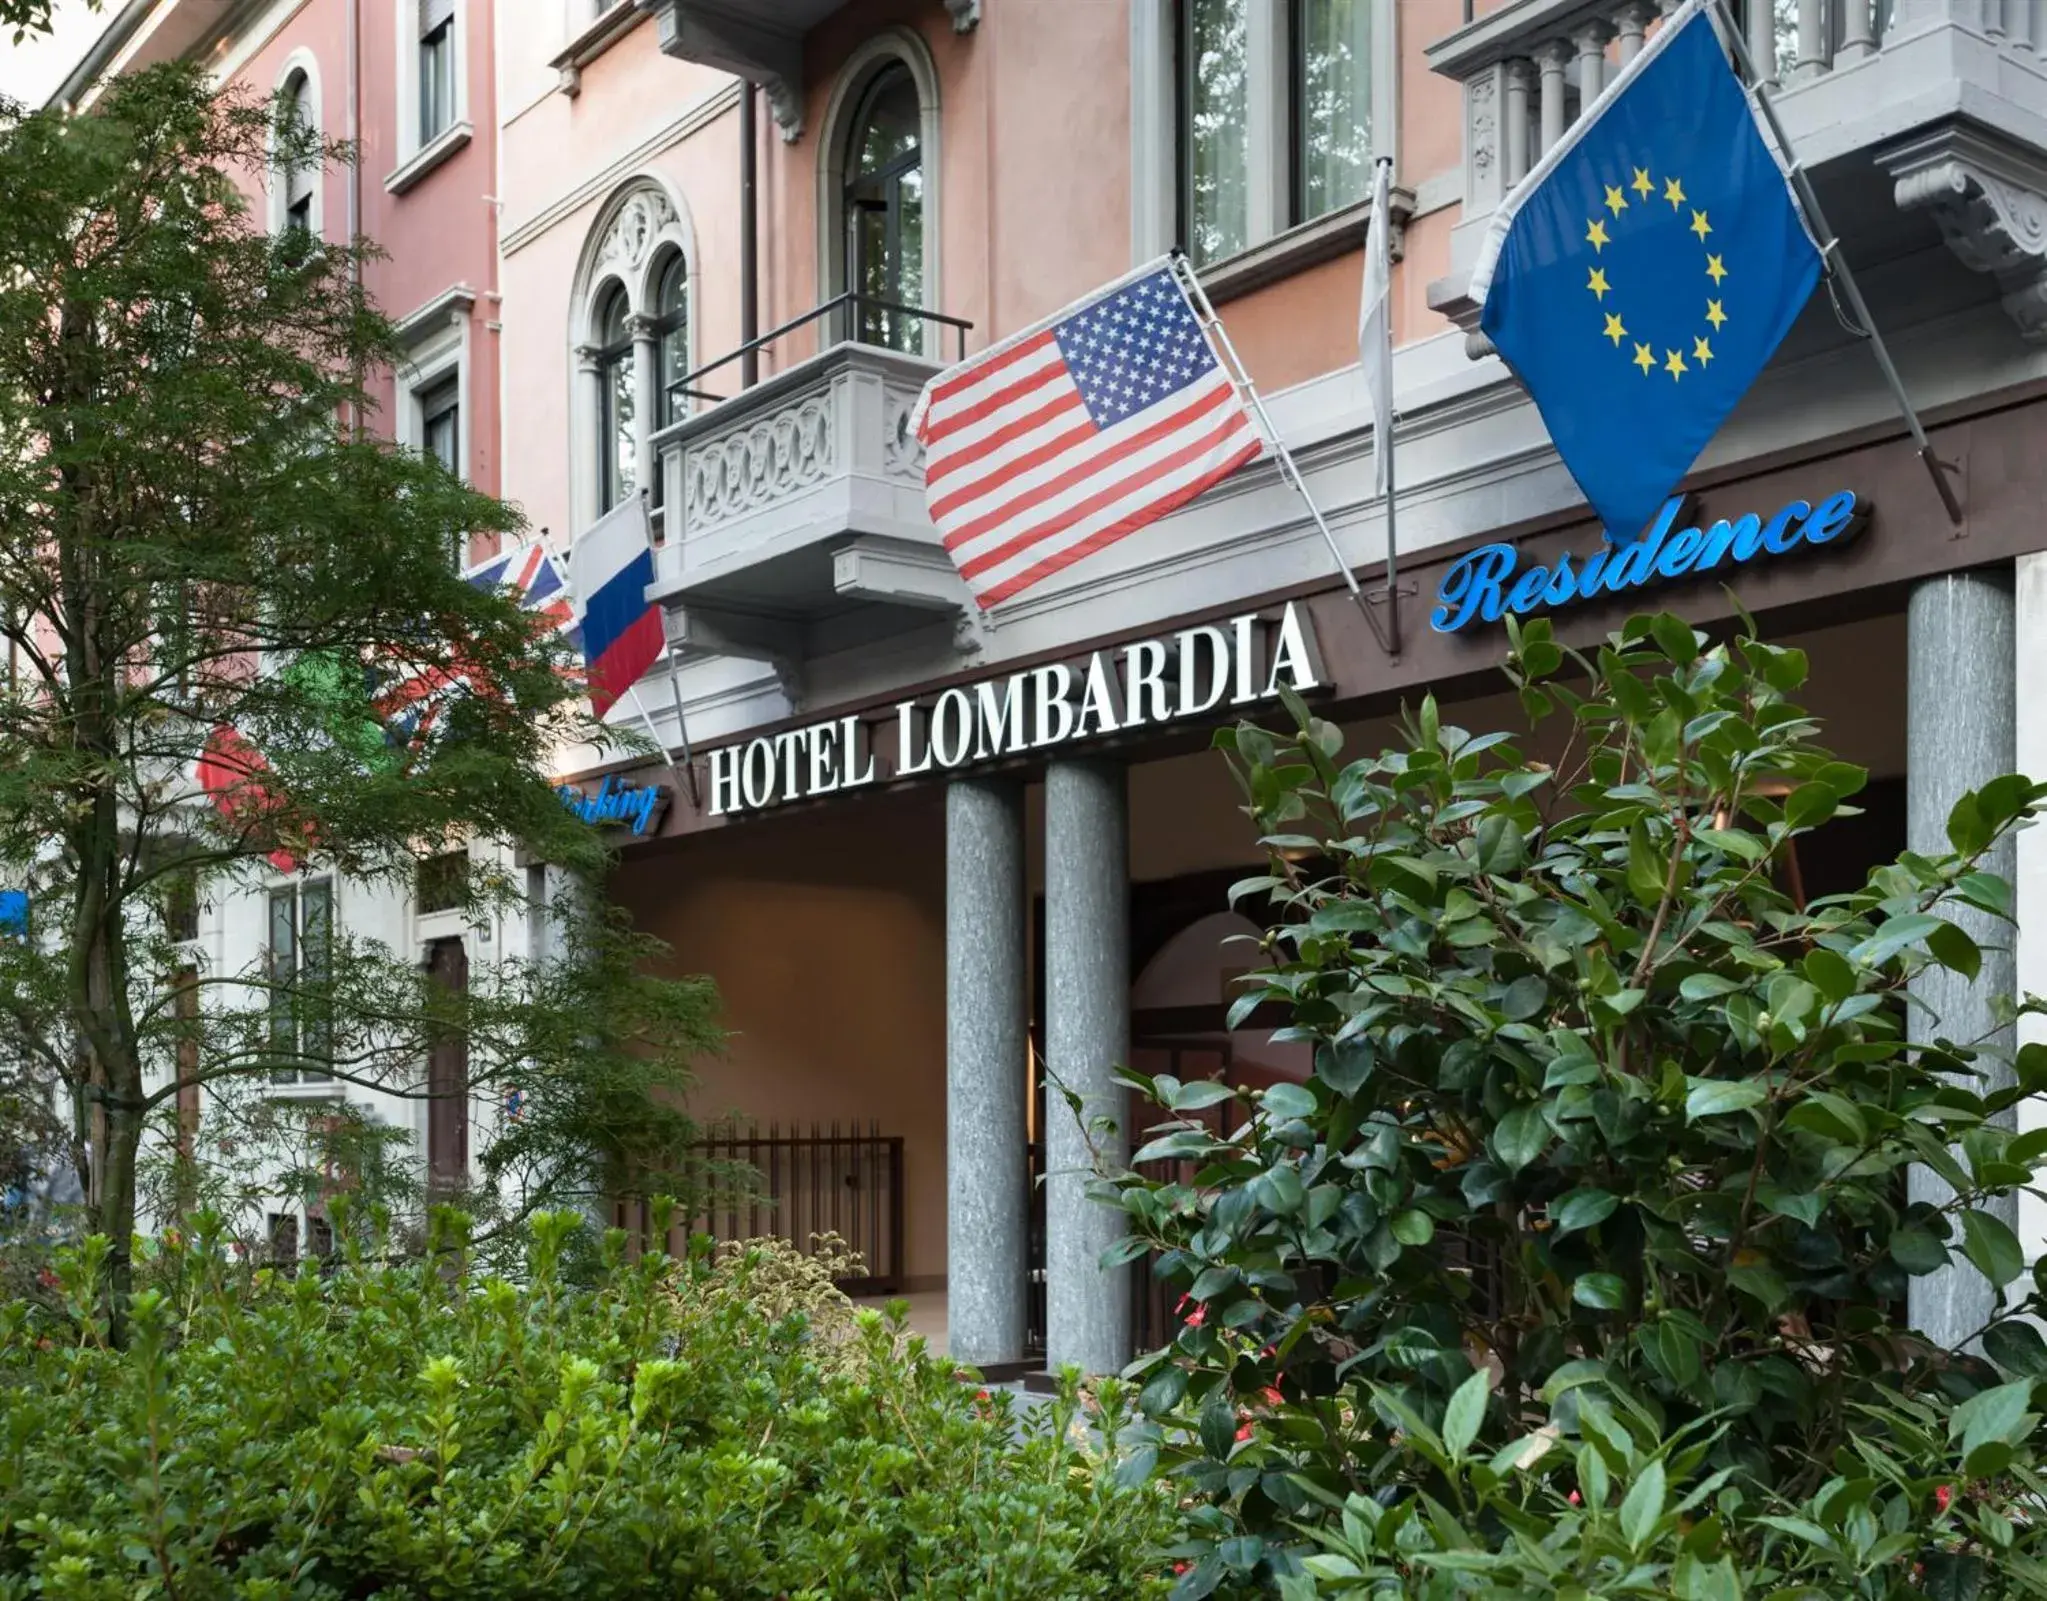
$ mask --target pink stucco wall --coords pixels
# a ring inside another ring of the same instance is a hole
[[[501,492],[496,221],[493,202],[497,113],[492,56],[493,12],[486,0],[469,0],[459,11],[458,68],[464,80],[458,114],[474,126],[470,142],[400,195],[386,192],[385,177],[399,164],[400,14],[410,9],[389,0],[308,0],[233,74],[233,81],[264,97],[278,89],[295,52],[309,51],[315,63],[322,132],[337,140],[350,134],[352,100],[359,160],[355,171],[339,167],[326,173],[321,198],[323,235],[338,242],[348,236],[352,186],[360,196],[359,228],[385,255],[366,266],[365,284],[384,313],[401,319],[453,287],[464,286],[474,295],[467,333],[467,477],[486,492]],[[396,432],[393,378],[385,373],[375,381],[384,432]],[[351,27],[360,29],[354,81],[349,70]],[[253,202],[260,219],[268,202],[259,195]]]

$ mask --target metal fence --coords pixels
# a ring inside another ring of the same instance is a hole
[[[841,1281],[840,1288],[853,1295],[888,1295],[902,1293],[904,1237],[904,1142],[901,1136],[883,1135],[877,1122],[862,1130],[835,1122],[784,1131],[778,1123],[712,1125],[691,1150],[713,1176],[706,1203],[674,1221],[679,1231],[707,1234],[722,1242],[768,1237],[781,1238],[809,1254],[814,1237],[833,1233],[861,1255],[866,1275]]]

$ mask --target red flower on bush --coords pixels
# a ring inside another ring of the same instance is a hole
[[[1935,1488],[1934,1496],[1938,1510],[1945,1513],[1950,1507],[1953,1500],[1953,1489],[1947,1485],[1940,1485]]]

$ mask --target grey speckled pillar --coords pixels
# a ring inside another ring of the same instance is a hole
[[[1026,1096],[1028,1052],[1022,788],[1018,781],[958,781],[948,787],[946,803],[947,969],[947,1327],[950,1355],[980,1366],[1021,1360],[1025,1346],[1028,1202]]]
[[[2015,768],[2016,656],[2012,571],[2004,567],[1946,575],[1923,582],[1911,593],[1908,610],[1907,845],[1912,851],[1938,855],[1952,849],[1945,830],[1948,814],[1959,795]],[[1974,983],[1941,969],[1928,969],[1913,991],[1932,1011],[1914,1007],[1907,1016],[1911,1039],[1976,1040],[2011,1048],[2012,1030],[1993,1030],[1991,998],[2013,994],[2018,976],[2011,929],[1965,907],[1946,911],[1984,946],[1981,971]],[[1994,1297],[1986,1281],[1956,1253],[1953,1266],[1910,1281],[1908,1308],[1912,1326],[1943,1348],[1954,1349],[1970,1339],[1990,1315]],[[1928,1169],[1913,1168],[1908,1186],[1912,1200],[1941,1204],[1953,1195],[1949,1187]],[[2007,837],[1991,854],[1985,865],[2010,881],[2015,873],[2014,843]],[[2011,1082],[2007,1071],[1991,1063],[1992,1077],[1978,1085],[1990,1089]],[[2000,1216],[2016,1229],[2017,1201],[2003,1202]]]
[[[1047,1361],[1052,1370],[1072,1363],[1091,1375],[1116,1371],[1129,1360],[1132,1334],[1128,1267],[1103,1269],[1101,1254],[1124,1233],[1122,1213],[1087,1196],[1093,1158],[1086,1123],[1101,1115],[1116,1119],[1112,1156],[1127,1155],[1125,1093],[1111,1076],[1129,1057],[1129,971],[1127,807],[1125,771],[1119,764],[1077,759],[1050,763],[1045,778],[1046,1019],[1046,1196]],[[1059,1092],[1060,1083],[1084,1101],[1078,1121]]]

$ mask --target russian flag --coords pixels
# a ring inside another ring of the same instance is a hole
[[[645,594],[654,577],[649,525],[644,500],[635,494],[594,523],[574,545],[570,559],[571,579],[580,604],[580,625],[590,700],[594,714],[602,719],[663,654],[667,640],[659,606]]]

